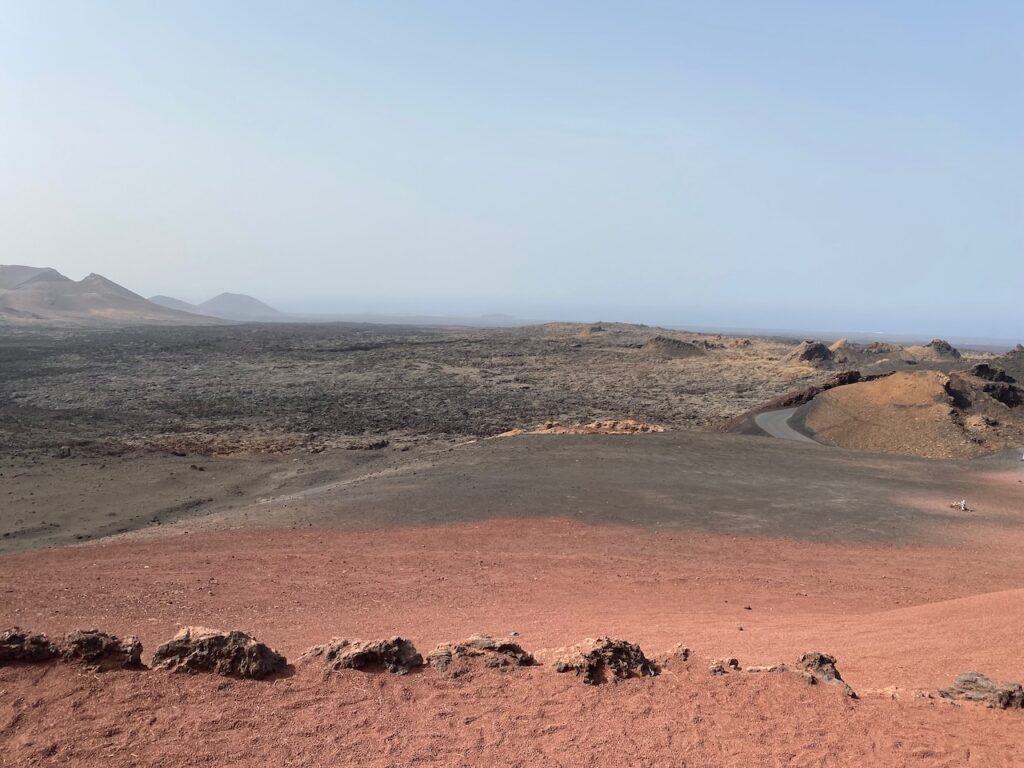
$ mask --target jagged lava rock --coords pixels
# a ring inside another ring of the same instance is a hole
[[[996,683],[983,674],[976,672],[966,672],[958,675],[953,684],[949,687],[940,690],[939,694],[944,698],[971,701],[985,703],[988,707],[1003,709],[1024,709],[1024,688],[1021,684],[1009,683]]]
[[[856,693],[843,679],[836,666],[836,660],[833,656],[818,652],[807,652],[802,655],[795,665],[796,669],[806,674],[808,681],[813,684],[820,682],[841,687],[848,696],[854,699],[858,698]]]
[[[454,677],[462,675],[469,671],[469,661],[483,659],[483,666],[490,668],[501,668],[533,665],[535,661],[532,655],[527,652],[516,642],[509,640],[499,640],[487,635],[476,634],[459,643],[442,643],[427,655],[427,664]]]
[[[365,642],[334,638],[329,643],[311,648],[303,654],[303,658],[322,658],[331,670],[350,669],[370,671],[385,671],[403,675],[423,666],[423,658],[411,642],[399,637],[393,637],[388,639]]]
[[[43,634],[30,633],[17,627],[12,627],[0,632],[0,665],[8,663],[23,662],[28,662],[32,663],[52,660],[58,656],[59,652],[57,647]]]
[[[573,672],[582,677],[585,684],[594,685],[612,680],[616,681],[630,678],[656,676],[660,671],[659,667],[644,655],[639,646],[624,640],[605,637],[596,639],[587,639],[576,645],[555,652],[554,667],[557,672]]]
[[[142,666],[141,657],[143,646],[136,636],[122,638],[94,629],[90,630],[78,630],[67,634],[61,646],[61,656],[64,661],[91,665],[98,669],[131,668],[138,668]]]
[[[200,627],[185,627],[177,633],[173,639],[160,646],[153,656],[153,667],[184,672],[207,672],[227,676],[258,679],[283,669],[287,663],[286,658],[245,632],[234,630],[227,632]]]

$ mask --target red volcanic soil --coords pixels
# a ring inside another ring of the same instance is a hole
[[[1019,765],[1021,715],[924,699],[850,701],[836,687],[807,685],[795,676],[736,673],[717,678],[707,674],[704,663],[691,662],[666,669],[661,676],[590,687],[546,667],[480,671],[454,680],[430,670],[404,677],[344,670],[329,676],[303,665],[292,677],[259,682],[157,672],[86,674],[58,665],[29,671],[0,669],[0,717],[5,733],[3,765],[59,765],[176,767],[204,765],[257,766],[729,766]]]
[[[967,544],[890,546],[804,542],[580,524],[563,520],[494,520],[442,526],[357,530],[206,531],[18,554],[0,558],[0,626],[13,624],[54,635],[83,626],[142,637],[148,654],[184,623],[246,629],[295,661],[305,648],[334,636],[368,639],[401,633],[422,650],[481,631],[503,635],[515,630],[530,651],[606,634],[638,642],[652,658],[683,642],[695,651],[688,663],[672,662],[662,677],[589,688],[549,667],[480,672],[453,681],[432,670],[406,677],[345,671],[326,680],[318,668],[300,663],[294,674],[272,681],[248,682],[150,672],[89,673],[61,665],[0,669],[1,765],[710,765],[1012,765],[1018,759],[1024,712],[1000,712],[923,697],[965,670],[977,670],[997,679],[1024,680],[1020,627],[1024,618],[1024,577],[1020,576],[1021,535],[973,526]],[[809,687],[794,676],[736,673],[717,679],[706,672],[711,659],[736,655],[744,666],[790,661],[808,649],[829,652],[862,699],[853,703],[826,686]]]

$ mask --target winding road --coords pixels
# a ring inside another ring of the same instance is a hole
[[[798,431],[789,424],[789,421],[796,411],[796,407],[771,411],[769,411],[756,415],[754,419],[756,426],[773,437],[818,445],[818,443],[806,435]]]

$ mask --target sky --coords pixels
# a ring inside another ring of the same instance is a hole
[[[144,295],[162,293],[196,302],[223,291],[247,292],[289,311],[452,313],[506,313],[528,318],[1024,338],[1024,2],[1007,1],[710,2],[446,2],[64,2],[0,0],[0,262],[52,266],[76,279],[96,271]]]

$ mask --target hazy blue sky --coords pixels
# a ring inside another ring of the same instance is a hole
[[[62,2],[0,0],[0,262],[51,265],[76,278],[95,270],[138,291],[199,299],[223,290],[246,291],[288,308],[438,312],[506,312],[532,317],[1024,336],[1024,2],[530,2]]]

